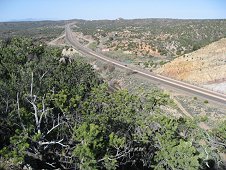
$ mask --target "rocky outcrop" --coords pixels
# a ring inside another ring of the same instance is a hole
[[[68,56],[72,57],[74,55],[80,53],[78,51],[73,48],[71,48],[65,49],[65,47],[62,51],[62,56]]]

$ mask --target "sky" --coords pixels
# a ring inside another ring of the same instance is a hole
[[[40,0],[0,0],[0,21],[24,20],[29,19],[43,20],[48,19],[56,20],[67,19],[85,19],[89,20],[98,19],[112,19],[123,18],[127,19],[138,18],[164,18],[187,19],[226,19],[226,0],[107,0]]]

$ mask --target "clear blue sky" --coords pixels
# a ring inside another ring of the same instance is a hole
[[[210,19],[221,18],[226,19],[226,0],[108,0],[42,0],[0,0],[0,21],[18,20],[30,18],[37,19],[56,19],[54,20],[63,19],[115,19],[120,17],[125,18],[165,18],[200,19]]]

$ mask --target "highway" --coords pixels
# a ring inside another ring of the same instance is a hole
[[[167,77],[139,68],[126,65],[123,63],[113,59],[107,57],[102,54],[100,54],[89,49],[81,45],[76,38],[77,37],[74,37],[70,28],[71,23],[65,26],[66,36],[66,38],[67,42],[80,52],[81,54],[91,56],[101,60],[112,64],[123,69],[128,70],[147,78],[160,83],[164,85],[172,87],[172,88],[180,90],[185,92],[191,95],[192,96],[196,96],[222,104],[226,106],[226,95],[219,93],[190,84]]]

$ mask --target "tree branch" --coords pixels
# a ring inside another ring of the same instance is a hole
[[[41,133],[40,128],[40,126],[38,116],[38,112],[37,107],[34,102],[32,102],[27,99],[29,103],[33,106],[35,119],[36,125],[38,132],[39,133]]]
[[[62,138],[61,140],[57,141],[43,142],[39,141],[39,145],[42,145],[40,146],[45,145],[51,145],[58,144],[62,146],[62,147],[66,147],[69,145],[65,145],[61,143],[63,140]]]
[[[32,75],[31,82],[30,93],[31,98],[33,95],[33,72],[31,73]]]

